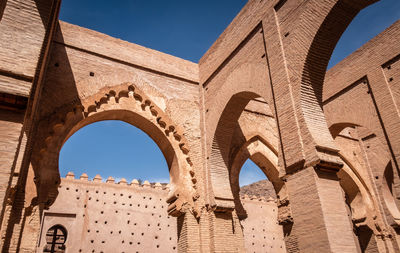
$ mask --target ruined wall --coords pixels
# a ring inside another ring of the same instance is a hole
[[[229,212],[231,196],[227,179],[227,172],[232,162],[232,153],[239,147],[232,137],[233,133],[232,129],[248,102],[257,97],[262,97],[272,110],[279,134],[280,176],[284,176],[288,191],[289,207],[293,219],[292,230],[287,233],[293,237],[291,252],[331,251],[336,252],[353,252],[357,250],[357,243],[353,236],[353,225],[347,217],[346,199],[343,194],[337,172],[341,170],[343,159],[328,129],[321,106],[324,77],[331,53],[342,33],[358,11],[375,1],[302,1],[249,1],[224,32],[200,60],[199,65],[202,90],[204,131],[207,165],[206,171],[210,173],[210,192],[218,209]],[[224,235],[215,234],[216,238],[231,242],[235,235],[226,230]],[[371,112],[370,105],[363,99],[356,109]],[[346,72],[338,69],[338,73],[352,75],[353,70],[349,68]],[[387,47],[394,38],[381,43]],[[343,107],[350,111],[352,106],[346,106],[343,102]],[[336,115],[343,115],[339,109]],[[314,218],[309,220],[311,212]]]
[[[243,230],[246,252],[250,253],[257,252],[286,252],[286,248],[284,239],[282,226],[278,225],[278,211],[277,204],[275,199],[269,199],[244,196],[241,199],[243,206],[247,212],[248,217],[240,222],[243,227]]]
[[[59,195],[56,202],[43,214],[38,252],[42,252],[46,244],[46,231],[54,225],[60,224],[65,227],[68,233],[66,244],[66,252],[105,252],[177,252],[177,218],[168,216],[166,199],[169,189],[159,183],[151,185],[146,181],[141,185],[136,181],[129,184],[125,181],[115,182],[111,178],[104,182],[98,176],[89,182],[87,176],[83,175],[80,179],[75,179],[70,175],[63,179],[59,187]]]
[[[59,183],[58,153],[66,139],[85,124],[107,119],[124,120],[134,125],[138,124],[154,138],[173,168],[171,177],[178,186],[184,186],[180,196],[187,194],[185,201],[179,203],[177,193],[172,194],[169,211],[179,216],[180,242],[169,245],[184,252],[227,252],[244,251],[244,247],[264,252],[265,247],[274,252],[281,250],[281,241],[262,237],[263,226],[256,226],[261,215],[272,215],[271,220],[276,220],[276,211],[265,212],[265,204],[244,203],[260,213],[243,221],[245,238],[240,230],[240,221],[234,205],[229,175],[236,152],[255,135],[263,136],[265,141],[258,140],[251,144],[254,151],[259,144],[269,156],[275,175],[288,193],[277,192],[285,206],[285,221],[290,229],[284,233],[289,252],[355,252],[358,246],[353,234],[368,226],[376,237],[379,251],[397,252],[399,248],[393,245],[400,218],[398,207],[400,148],[399,91],[398,87],[399,53],[399,22],[329,71],[324,79],[327,64],[338,39],[359,10],[377,0],[357,0],[307,1],[299,0],[249,1],[220,37],[197,64],[110,37],[100,33],[62,22],[56,22],[59,1],[32,0],[26,1],[10,0],[0,3],[1,48],[0,53],[0,93],[27,99],[20,115],[12,108],[0,115],[0,127],[4,130],[1,145],[2,162],[6,165],[0,176],[0,198],[9,199],[1,231],[3,252],[33,252],[39,228],[40,212],[56,199],[52,209],[66,210],[62,195],[79,210],[74,214],[43,213],[44,225],[59,219],[75,229],[88,228],[71,234],[84,243],[82,253],[96,243],[107,248],[111,232],[103,230],[110,221],[102,220],[101,200],[96,201],[96,186],[103,185],[117,195],[107,196],[112,202],[106,212],[113,212],[117,227],[127,227],[127,219],[114,213],[133,211],[149,216],[146,207],[123,206],[125,195],[113,202],[119,193],[136,189],[129,186],[65,179],[62,184],[69,180],[74,186],[68,190],[62,185],[57,199],[57,187]],[[135,194],[158,194],[156,189],[139,187]],[[131,240],[113,240],[129,250]],[[18,137],[24,150],[15,153]],[[29,117],[21,127],[24,108]],[[152,223],[142,223],[141,231],[148,226],[158,228]],[[16,161],[20,161],[15,174],[10,174]],[[159,201],[154,209],[166,210]],[[16,189],[16,195],[5,196],[4,192],[13,193]],[[92,208],[88,217],[83,210]],[[22,126],[28,130],[19,135]],[[121,235],[134,236],[121,230]],[[271,231],[278,231],[271,223]],[[165,212],[160,218],[168,219]],[[385,159],[390,161],[385,168]]]
[[[198,73],[197,65],[181,59],[73,25],[60,22],[52,46],[49,63],[47,67],[42,96],[40,100],[39,123],[39,130],[36,137],[40,144],[34,147],[32,162],[35,175],[41,175],[35,185],[43,185],[39,193],[43,196],[53,191],[55,197],[56,189],[51,190],[45,180],[56,186],[58,175],[58,153],[64,141],[76,131],[87,124],[102,120],[122,120],[142,129],[159,145],[169,163],[173,183],[184,184],[179,178],[186,177],[188,182],[194,177],[193,182],[202,181],[202,173],[200,131],[200,114],[197,83]],[[52,162],[43,162],[42,150],[47,148],[53,156]],[[49,138],[55,139],[54,146],[49,148]],[[76,118],[68,122],[68,116],[75,113]],[[175,151],[171,151],[170,145],[175,145]],[[198,187],[196,191],[203,191],[202,187]],[[191,194],[187,191],[180,196]],[[178,172],[171,167],[179,167]],[[49,202],[40,198],[39,202]],[[178,205],[177,211],[184,202]],[[104,105],[100,108],[99,101]],[[99,112],[97,116],[89,117]],[[41,173],[46,170],[51,173]],[[181,173],[186,170],[186,174]]]
[[[177,218],[168,216],[166,198],[169,191],[169,185],[145,182],[141,184],[135,179],[130,184],[123,179],[116,183],[111,177],[105,183],[98,175],[90,181],[85,173],[79,179],[75,179],[73,174],[69,173],[62,181],[59,187],[59,195],[56,201],[49,210],[44,210],[37,252],[42,252],[46,245],[46,233],[53,225],[62,225],[67,231],[67,237],[65,245],[66,252],[109,252],[177,252],[178,227]],[[277,224],[277,211],[276,200],[244,196],[240,199],[248,213],[248,217],[240,222],[244,233],[246,252],[285,252],[282,227]]]

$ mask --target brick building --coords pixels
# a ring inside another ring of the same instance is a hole
[[[55,245],[68,244],[71,238],[82,238],[93,231],[85,223],[73,229],[88,228],[82,236],[72,235],[67,223],[49,225],[68,184],[79,192],[67,197],[82,205],[81,199],[101,190],[100,183],[60,178],[58,163],[59,152],[64,142],[81,127],[102,120],[122,120],[143,130],[157,143],[164,155],[170,170],[170,190],[158,192],[151,187],[142,190],[164,195],[165,205],[157,202],[157,214],[176,223],[165,223],[171,234],[176,232],[173,243],[163,234],[158,235],[165,251],[192,252],[268,252],[263,245],[274,245],[287,252],[400,252],[399,170],[400,158],[400,42],[400,21],[394,24],[330,70],[325,71],[332,52],[342,33],[358,12],[377,0],[289,0],[249,1],[197,64],[57,20],[60,0],[8,0],[0,2],[0,160],[1,244],[2,252],[55,252]],[[240,197],[238,178],[242,165],[249,158],[254,161],[271,181],[276,195],[276,218],[269,212],[274,206],[259,210],[270,202],[254,203]],[[261,241],[271,235],[271,230],[263,230],[262,220],[265,216],[276,220],[277,233],[283,235],[282,244]],[[107,184],[107,190],[116,194],[129,194],[133,187]],[[115,241],[115,252],[122,252],[131,240]],[[84,214],[78,210],[64,217],[67,221]],[[102,197],[103,203],[118,201],[111,197]],[[105,224],[94,228],[94,233],[106,228]],[[94,240],[102,245],[101,235]],[[50,241],[50,249],[41,248]],[[249,232],[246,226],[258,232]]]

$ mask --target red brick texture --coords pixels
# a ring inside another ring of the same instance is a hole
[[[177,217],[177,252],[242,252],[250,249],[256,252],[265,252],[264,239],[280,252],[400,252],[400,137],[400,43],[400,25],[399,21],[327,72],[327,64],[340,36],[359,11],[377,1],[373,0],[280,0],[262,1],[250,0],[197,64],[57,20],[59,1],[41,0],[8,0],[0,3],[0,93],[29,99],[25,110],[11,106],[0,107],[0,147],[1,247],[3,252],[35,252],[44,211],[57,200],[60,177],[58,169],[58,156],[63,143],[75,132],[84,126],[102,120],[122,120],[140,128],[151,136],[162,150],[170,169],[171,189],[166,198],[168,203],[166,213]],[[259,210],[260,227],[249,212],[256,206],[240,199],[238,181],[241,166],[248,157],[257,163],[273,184],[276,195],[276,213],[272,215]],[[274,234],[283,234],[279,242],[270,243],[268,233],[262,229],[264,215],[277,224]],[[242,228],[246,224],[250,224],[258,234]]]

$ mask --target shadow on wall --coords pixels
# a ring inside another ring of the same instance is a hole
[[[59,25],[54,38],[51,53],[47,68],[47,73],[46,78],[43,84],[43,88],[41,98],[41,108],[46,108],[39,111],[39,116],[40,120],[37,135],[37,140],[43,140],[48,137],[48,133],[53,131],[49,125],[49,119],[73,110],[77,107],[82,105],[76,86],[76,81],[73,74],[71,65],[68,56],[60,26]],[[42,147],[38,146],[33,152],[32,159],[32,164],[35,175],[38,198],[38,204],[42,204],[49,205],[48,201],[41,197],[49,194],[54,200],[58,195],[57,187],[50,187],[48,183],[56,181],[57,185],[60,183],[60,177],[58,169],[58,165],[50,164],[47,166],[40,166],[40,156],[37,154]],[[55,146],[50,155],[56,156],[58,162],[59,150]],[[55,165],[58,170],[51,170]]]
[[[35,0],[36,7],[38,11],[42,21],[43,25],[46,29],[46,31],[49,24],[49,19],[50,13],[52,13],[51,9],[53,8],[54,10],[54,6],[52,6],[58,2],[62,2],[59,0],[53,0],[47,1],[39,0]],[[4,0],[6,1],[8,0]]]
[[[11,244],[16,245],[18,253],[21,246],[23,236],[18,236],[18,243],[13,241],[15,230],[21,229],[20,234],[23,235],[23,228],[31,226],[25,222],[33,213],[34,207],[39,207],[39,212],[42,213],[44,205],[49,204],[47,200],[45,200],[47,195],[51,195],[54,200],[58,194],[57,188],[60,178],[58,171],[43,171],[40,169],[38,156],[35,156],[35,151],[39,151],[40,147],[34,146],[32,153],[32,164],[36,187],[36,194],[33,193],[25,194],[25,190],[17,191],[14,202],[21,203],[29,203],[28,207],[16,204],[12,205],[11,213],[5,234],[4,249],[9,249]],[[50,108],[53,110],[50,115],[56,114],[57,108],[51,107],[51,105],[46,105],[44,98],[48,101],[48,97],[51,92],[51,88],[56,89],[67,89],[69,94],[76,98],[72,101],[65,100],[66,104],[71,108],[82,103],[79,99],[75,81],[65,47],[62,43],[53,43],[51,51],[49,52],[51,60],[48,64],[46,71],[49,73],[42,84],[42,94],[39,103],[46,108]],[[46,125],[48,123],[47,118],[43,118],[42,112],[38,111],[39,122],[38,131],[33,133],[32,139],[42,140],[48,129]],[[27,186],[31,188],[35,184],[31,180],[27,180],[28,176],[28,168],[20,170],[24,173],[21,173],[18,184],[20,189],[25,189]],[[51,13],[44,10],[51,5],[51,1],[47,6],[38,0],[36,0],[43,23],[46,18],[43,13]],[[59,41],[64,41],[59,25],[54,36]],[[48,178],[56,179],[56,183],[52,188],[48,183]],[[57,76],[62,76],[63,81],[61,86],[56,81]],[[55,97],[51,99],[64,101],[62,99]],[[24,134],[28,135],[31,133],[27,132]],[[5,5],[5,0],[1,2]]]
[[[3,0],[1,1],[0,2],[0,22],[1,22],[4,12],[7,2],[7,0]]]

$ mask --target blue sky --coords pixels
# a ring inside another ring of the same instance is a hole
[[[205,0],[199,1],[169,0],[119,0],[115,1],[105,0],[63,0],[60,15],[60,19],[67,22],[89,28],[121,39],[157,50],[192,61],[197,62],[237,14],[247,1],[243,0]],[[123,177],[129,180],[139,178],[144,180],[165,182],[169,180],[168,169],[164,158],[157,146],[149,137],[140,130],[126,123],[118,121],[105,121],[92,124],[83,128],[74,134],[65,144],[61,151],[59,163],[61,176],[65,176],[68,171],[73,171],[77,177],[84,172],[92,178],[98,173],[104,178],[112,176],[118,179]],[[335,49],[328,67],[329,69],[400,18],[400,0],[381,0],[360,12],[342,36]],[[244,185],[266,178],[254,163],[247,161],[242,170],[239,184]]]

